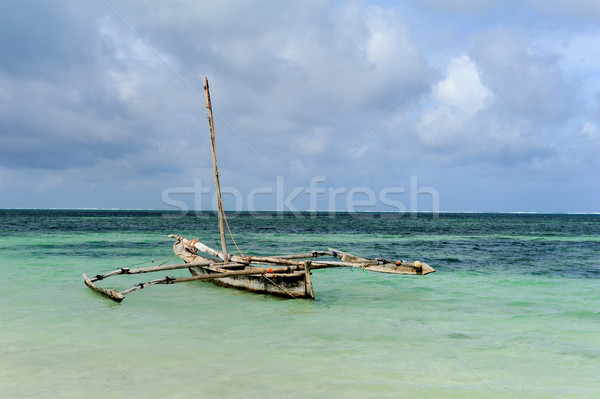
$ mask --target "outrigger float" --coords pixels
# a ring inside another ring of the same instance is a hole
[[[215,147],[215,131],[208,82],[205,77],[205,88],[215,181],[217,198],[221,251],[211,248],[195,239],[189,240],[179,235],[168,235],[174,240],[173,249],[175,253],[185,263],[135,268],[124,267],[104,274],[99,274],[91,278],[83,274],[84,283],[95,291],[117,302],[121,302],[127,294],[158,284],[171,284],[194,281],[209,281],[216,285],[244,290],[261,294],[268,294],[288,298],[298,298],[315,299],[311,279],[311,272],[318,269],[348,267],[383,273],[419,275],[425,275],[436,271],[424,262],[392,261],[380,258],[373,259],[365,258],[331,248],[326,251],[315,250],[300,254],[272,256],[244,256],[240,250],[240,255],[228,254],[225,230],[225,225],[229,228],[222,203]],[[165,277],[137,284],[131,288],[121,291],[99,287],[94,283],[116,275],[129,275],[174,270],[187,268],[192,275],[187,277]],[[336,260],[319,260],[326,256],[332,257]]]

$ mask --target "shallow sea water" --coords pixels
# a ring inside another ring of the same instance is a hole
[[[120,305],[99,296],[84,286],[81,273],[95,274],[152,260],[157,264],[172,257],[170,233],[183,234],[217,248],[216,217],[211,213],[182,215],[155,211],[94,211],[0,210],[0,397],[13,398],[230,398],[251,397],[274,398],[585,398],[600,397],[600,215],[574,215],[441,214],[437,219],[427,215],[407,216],[384,214],[230,214],[229,221],[241,250],[253,254],[291,253],[331,247],[367,256],[427,261],[438,272],[425,276],[396,276],[347,269],[314,271],[312,278],[317,300],[287,300],[218,287],[204,282],[154,286],[128,295]],[[164,276],[158,275],[115,276],[99,285],[124,290],[139,282]],[[174,271],[168,275],[187,275],[187,271]]]

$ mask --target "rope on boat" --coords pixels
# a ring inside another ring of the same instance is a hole
[[[297,299],[296,297],[284,288],[276,283],[265,275],[263,273],[262,277],[266,279],[274,285],[290,296],[291,298],[296,299]]]
[[[231,232],[225,213],[223,206],[222,199],[220,193],[220,189],[218,185],[218,174],[216,168],[216,163],[214,151],[215,147],[215,141],[214,128],[210,122],[211,117],[212,113],[212,108],[210,105],[210,99],[208,89],[208,83],[205,78],[206,84],[205,89],[207,96],[207,107],[209,110],[209,123],[211,126],[211,132],[210,136],[213,152],[213,161],[215,169],[215,177],[217,185],[217,192],[218,208],[220,213],[224,220],[231,238],[236,248],[242,257],[244,257],[235,240]],[[225,260],[228,261],[228,259]]]
[[[174,284],[175,280],[176,280],[175,277],[166,276],[165,279],[165,283],[166,285],[170,284]]]
[[[365,277],[369,276],[368,275],[368,271],[367,267],[370,265],[367,263],[363,263],[358,265],[358,269],[360,269],[364,271],[365,273]],[[356,270],[353,266],[353,268],[351,268],[352,272],[354,272]]]
[[[233,242],[241,257],[244,258],[245,258],[244,254],[241,251],[237,245],[235,240],[230,229],[227,219],[225,215],[225,213],[223,210],[222,215],[223,213],[223,218],[227,227],[228,231]],[[221,210],[222,208],[222,203],[221,205]],[[220,197],[219,200],[220,201],[221,201]]]
[[[129,268],[133,266],[137,266],[149,263],[154,263],[162,259],[164,259],[166,258],[159,258],[157,259],[149,260],[132,264],[124,266],[120,269],[125,269]],[[167,258],[166,259],[165,261],[157,265],[160,266],[161,266],[165,264],[174,258],[178,257],[175,255]]]
[[[196,238],[193,240],[188,240],[187,243],[183,244],[187,250],[188,248],[188,250],[193,253],[197,253],[197,249],[195,246],[196,242],[197,244],[199,240],[200,239]]]
[[[173,259],[177,257],[177,255],[174,255],[170,257],[166,260],[158,265],[159,266],[165,265],[168,262]]]

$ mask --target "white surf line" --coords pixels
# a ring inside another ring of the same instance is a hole
[[[179,81],[190,90],[193,95],[202,101],[204,98],[159,55],[142,36],[135,31],[120,15],[116,10],[109,5],[105,0],[100,0],[112,14],[114,14],[119,21],[146,47]],[[217,113],[213,109],[213,114],[233,132],[236,137],[259,159],[261,159],[261,157],[239,133]]]
[[[356,139],[339,157],[343,157],[359,143],[363,140],[366,135],[372,131],[375,127],[396,105],[400,101],[437,65],[458,43],[464,39],[464,37],[472,31],[476,25],[478,25],[483,18],[488,15],[491,10],[498,4],[500,0],[495,0],[483,13],[459,38],[438,57],[436,61],[419,76],[391,105],[388,109],[381,114],[365,131],[365,132]]]

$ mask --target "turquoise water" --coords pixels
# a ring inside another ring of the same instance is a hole
[[[415,217],[385,214],[231,214],[229,221],[241,250],[254,254],[290,253],[332,247],[367,256],[427,261],[439,272],[425,276],[396,276],[344,269],[315,270],[312,278],[317,300],[287,300],[226,289],[202,282],[150,287],[130,295],[119,305],[94,294],[83,284],[81,273],[91,275],[148,261],[155,265],[172,257],[170,233],[182,234],[218,248],[215,216],[211,213],[181,215],[146,211],[0,211],[0,397],[11,398],[231,398],[250,397],[273,398],[583,398],[600,397],[600,215],[547,215],[443,214],[437,219],[423,214]],[[114,276],[100,285],[123,289],[162,275]],[[187,275],[182,270],[168,275]]]

